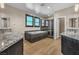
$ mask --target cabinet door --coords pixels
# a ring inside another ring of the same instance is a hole
[[[74,47],[75,55],[79,55],[79,40],[75,40],[75,42],[73,43],[75,43]]]
[[[62,53],[66,55],[73,55],[74,53],[74,49],[73,45],[72,38],[71,38],[64,36],[62,38]]]

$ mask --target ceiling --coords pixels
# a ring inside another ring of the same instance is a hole
[[[19,9],[27,12],[31,14],[34,14],[40,17],[48,17],[54,14],[54,12],[58,11],[62,9],[67,8],[75,5],[73,4],[75,3],[9,3],[7,4],[11,6]]]

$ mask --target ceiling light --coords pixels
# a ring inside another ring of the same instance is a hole
[[[37,5],[35,7],[35,12],[38,13],[40,12],[40,7],[41,6]]]
[[[41,11],[37,8],[35,9],[36,13],[39,13]]]
[[[79,6],[79,4],[76,4],[75,7],[75,12],[78,12]]]
[[[26,6],[27,8],[32,10],[33,8],[33,4],[31,3],[27,3]]]
[[[51,7],[48,6],[47,8],[49,9]]]
[[[4,3],[2,3],[0,4],[1,8],[4,8]]]

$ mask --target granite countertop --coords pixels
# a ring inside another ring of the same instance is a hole
[[[68,33],[70,32],[66,33],[68,32],[64,32],[60,34],[63,35],[74,39],[79,40],[79,33]]]
[[[23,35],[19,33],[9,32],[11,33],[6,33],[1,36],[0,39],[0,52],[4,51],[6,49],[19,41],[23,38]]]

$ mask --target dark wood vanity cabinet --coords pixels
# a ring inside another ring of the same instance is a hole
[[[0,53],[0,55],[23,55],[23,39],[22,39],[16,43],[5,50]]]
[[[79,40],[65,36],[62,35],[61,38],[61,52],[65,55],[79,55]]]

